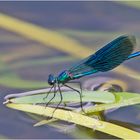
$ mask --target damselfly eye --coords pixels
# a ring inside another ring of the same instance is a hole
[[[50,85],[54,85],[56,83],[56,79],[55,79],[54,75],[50,74],[48,78],[48,82]]]

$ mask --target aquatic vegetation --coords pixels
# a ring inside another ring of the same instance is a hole
[[[69,107],[68,103],[74,102],[78,102],[79,100],[79,96],[72,91],[63,91],[63,98],[64,96],[63,103],[66,105],[61,105],[59,109],[58,109],[53,113],[55,105],[59,102],[59,95],[56,95],[56,97],[52,102],[54,103],[49,106],[50,107],[41,106],[46,103],[44,102],[43,97],[46,96],[46,91],[45,93],[41,92],[37,94],[25,95],[25,93],[19,94],[17,94],[17,98],[14,94],[13,99],[11,94],[11,97],[6,97],[6,105],[7,107],[26,112],[32,113],[38,115],[49,117],[52,117],[48,120],[43,120],[36,124],[34,126],[38,126],[52,123],[52,127],[54,122],[55,123],[60,120],[64,121],[78,125],[92,129],[94,133],[95,130],[103,132],[114,136],[119,138],[126,139],[131,138],[136,139],[140,139],[140,135],[139,133],[134,131],[103,120],[95,118],[95,113],[98,113],[102,111],[126,106],[130,105],[139,104],[140,102],[140,95],[136,93],[120,92],[95,91],[89,91],[83,90],[83,101],[88,102],[94,102],[94,104],[90,105],[85,105],[84,108],[86,114],[83,113],[80,108],[78,109],[73,107]],[[55,124],[56,125],[54,126],[59,128],[59,125]],[[45,101],[49,100],[49,98]]]

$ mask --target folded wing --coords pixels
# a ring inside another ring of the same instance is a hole
[[[121,63],[127,59],[128,59],[128,57],[132,52],[134,49],[135,43],[136,45],[136,40],[134,36],[124,35],[123,35],[114,40],[99,50],[94,54],[90,55],[90,56],[83,60],[79,63],[68,70],[73,76],[75,78],[79,78],[83,76],[92,74],[98,72],[103,72],[108,71],[116,67],[121,64]]]

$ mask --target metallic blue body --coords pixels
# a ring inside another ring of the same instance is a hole
[[[73,80],[72,79],[69,74],[67,70],[66,70],[62,72],[58,75],[57,79],[58,83],[62,83],[63,84],[69,81],[69,80]]]
[[[82,77],[85,76],[93,74],[99,72],[103,72],[111,70],[118,66],[123,62],[131,58],[136,57],[140,55],[140,52],[138,52],[131,54],[134,49],[134,47],[136,43],[135,37],[134,36],[130,36],[124,35],[125,36],[121,36],[109,43],[99,50],[94,54],[91,55],[78,63],[69,69],[64,71],[57,76],[59,77],[55,78],[55,77],[51,75],[48,80],[48,83],[51,84],[56,82],[64,84],[71,80],[77,79]]]
[[[135,53],[129,55],[127,59],[130,59],[136,57],[140,55],[140,50],[139,52],[135,52]]]

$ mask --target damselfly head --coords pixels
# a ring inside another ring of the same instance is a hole
[[[52,74],[50,74],[48,78],[48,84],[50,85],[54,85],[56,83],[56,79],[54,75]]]

